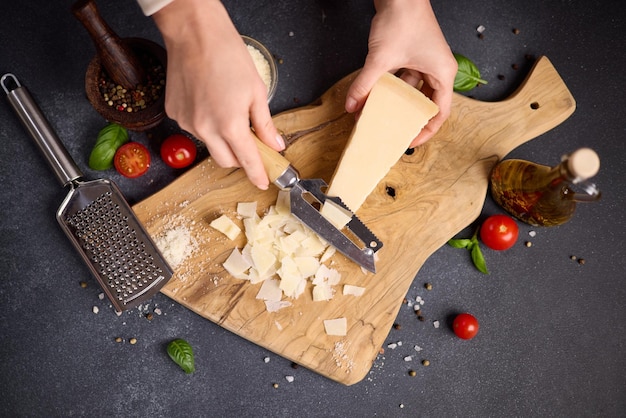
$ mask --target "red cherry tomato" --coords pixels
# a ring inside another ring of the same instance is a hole
[[[173,168],[183,168],[192,164],[195,160],[197,152],[195,143],[188,137],[182,134],[174,134],[165,139],[161,146],[160,153],[163,160],[167,165]]]
[[[504,215],[493,215],[486,219],[483,223],[480,230],[480,238],[486,246],[494,250],[505,250],[511,248],[517,240],[519,232],[519,229],[516,222],[511,217]]]
[[[130,178],[136,178],[146,173],[150,165],[150,155],[148,149],[144,146],[136,142],[128,142],[120,147],[116,152],[114,159],[114,165],[117,171],[124,176]]]
[[[459,338],[467,340],[471,339],[478,333],[479,329],[479,324],[476,318],[472,315],[468,313],[462,313],[457,315],[453,321],[452,327],[454,332]]]

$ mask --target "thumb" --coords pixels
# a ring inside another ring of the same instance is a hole
[[[384,70],[375,68],[370,65],[368,66],[366,61],[365,65],[352,83],[347,93],[345,104],[345,108],[348,113],[352,113],[360,111],[363,107],[366,100],[371,90],[376,82],[384,72]]]

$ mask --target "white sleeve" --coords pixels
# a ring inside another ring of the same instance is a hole
[[[169,4],[175,0],[137,0],[137,2],[146,16],[150,16]]]

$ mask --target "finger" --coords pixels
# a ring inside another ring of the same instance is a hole
[[[433,102],[439,106],[439,113],[433,117],[412,142],[410,146],[413,147],[423,144],[432,138],[439,130],[450,114],[452,98],[452,92],[445,90],[438,90],[433,92],[432,97]]]
[[[362,109],[367,98],[371,90],[376,82],[385,71],[385,70],[371,63],[371,60],[366,59],[364,66],[352,83],[346,95],[345,108],[348,113],[355,113]]]
[[[261,141],[277,151],[281,151],[285,149],[285,143],[283,137],[278,132],[273,122],[267,101],[264,95],[265,99],[256,101],[251,107],[250,119],[256,135]]]
[[[269,186],[269,180],[258,149],[254,135],[250,129],[245,129],[233,140],[226,139],[229,143],[234,154],[240,166],[245,172],[251,183],[261,190],[267,190]]]

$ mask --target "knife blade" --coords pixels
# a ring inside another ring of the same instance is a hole
[[[384,245],[343,202],[340,197],[328,196],[322,191],[328,186],[323,179],[301,179],[297,169],[284,157],[255,137],[269,180],[282,190],[289,190],[291,213],[303,223],[349,259],[375,274],[376,270],[375,263],[375,253]],[[318,208],[329,202],[342,209],[351,218],[344,229],[340,230],[320,213]]]

